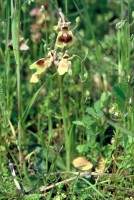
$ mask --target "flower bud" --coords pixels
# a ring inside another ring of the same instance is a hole
[[[80,19],[79,15],[76,19],[76,24],[79,24],[80,23]]]

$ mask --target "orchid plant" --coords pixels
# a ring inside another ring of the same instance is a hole
[[[71,158],[70,153],[70,147],[71,149],[70,142],[70,137],[68,124],[67,113],[68,112],[64,101],[64,95],[62,81],[61,76],[65,74],[67,72],[72,75],[71,63],[71,59],[75,56],[70,57],[67,50],[70,45],[73,44],[74,39],[72,31],[69,30],[69,25],[70,27],[71,22],[66,21],[65,18],[64,14],[60,11],[59,13],[60,17],[58,24],[55,28],[59,30],[55,43],[54,48],[53,50],[49,50],[47,56],[44,58],[42,58],[35,62],[30,66],[30,69],[33,69],[37,71],[31,76],[30,82],[34,83],[38,83],[40,79],[40,76],[44,74],[51,66],[55,66],[56,70],[57,70],[59,85],[60,97],[60,101],[62,116],[63,122],[64,140],[65,147],[66,153],[66,167],[68,172],[70,169]]]
[[[53,65],[55,66],[59,75],[64,75],[67,71],[70,75],[72,73],[71,66],[71,57],[69,57],[69,55],[67,51],[67,47],[69,47],[73,42],[73,36],[72,31],[69,30],[69,25],[70,27],[71,22],[66,22],[64,14],[60,11],[59,13],[60,17],[60,21],[59,21],[57,26],[56,27],[59,31],[57,38],[55,43],[54,50],[50,50],[48,51],[48,55],[44,58],[42,58],[35,62],[30,66],[30,69],[33,69],[37,71],[31,76],[30,82],[34,83],[38,83],[41,75],[45,72],[46,72],[48,68],[49,68]],[[60,48],[62,52],[58,53],[57,54],[57,49]]]

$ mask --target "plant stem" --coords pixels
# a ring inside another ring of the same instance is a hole
[[[81,108],[82,118],[84,114],[84,69],[82,63],[81,64]]]
[[[50,111],[48,114],[48,132],[49,130],[48,139],[48,143],[47,150],[46,163],[46,172],[47,174],[49,170],[48,167],[48,163],[49,151],[51,139],[53,131],[52,126],[52,119]]]
[[[67,111],[64,100],[64,94],[63,89],[62,80],[60,75],[58,75],[59,86],[60,92],[60,99],[61,109],[63,121],[63,127],[65,136],[65,140],[64,144],[65,142],[66,157],[66,165],[67,171],[70,171],[70,147],[69,134],[67,124]]]
[[[7,21],[6,26],[6,42],[5,49],[6,65],[5,72],[6,88],[6,107],[8,111],[9,109],[8,110],[9,105],[9,77],[10,61],[10,57],[8,45],[9,41],[9,34],[10,18],[10,3],[9,5],[8,0],[6,2],[6,23]]]
[[[21,93],[20,72],[20,59],[19,46],[20,30],[20,14],[21,0],[17,1],[18,0],[11,0],[11,6],[12,22],[12,38],[14,53],[15,60],[17,68],[16,70],[17,76],[17,93],[18,109],[18,142],[19,156],[20,164],[21,162],[21,140],[22,136],[21,131],[22,133],[20,118],[21,120]]]
[[[65,0],[65,12],[67,16],[68,14],[68,0]]]
[[[118,82],[120,83],[122,82],[124,77],[127,77],[128,81],[130,77],[130,27],[129,23],[130,7],[130,1],[128,1],[128,14],[127,21],[125,21],[125,23],[123,27],[118,30],[117,31],[117,36],[118,52]],[[124,12],[123,0],[121,3],[121,15],[120,17],[123,21],[124,19]]]
[[[87,9],[87,5],[85,0],[82,1],[82,2],[84,10],[85,10],[85,16],[87,17],[82,16],[83,19],[85,23],[87,31],[89,32],[89,35],[90,33],[94,42],[95,52],[95,53],[98,64],[101,62],[101,54],[99,46],[94,32],[92,23],[91,22],[90,16]],[[86,19],[86,23],[85,21]]]

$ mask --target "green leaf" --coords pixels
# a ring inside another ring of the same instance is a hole
[[[126,21],[127,20],[123,20],[117,23],[115,28],[118,30],[119,29],[120,29],[125,25]]]
[[[94,107],[98,117],[100,117],[104,115],[101,109],[101,101],[99,100],[95,102]]]
[[[74,124],[81,126],[84,126],[84,123],[82,121],[76,120],[78,121],[73,121],[73,125]]]
[[[130,85],[127,84],[129,83],[120,83],[122,84],[118,84],[115,88],[114,86],[114,95],[117,101],[117,103],[119,107],[120,110],[123,111],[124,111],[124,109],[126,101],[128,101],[128,103],[131,96],[131,89]]]
[[[37,155],[38,157],[38,154],[41,158],[45,157],[45,158],[47,157],[50,162],[59,168],[63,170],[66,170],[65,162],[64,164],[62,157],[57,153],[59,152],[57,152],[51,147],[49,147],[49,152],[47,148],[43,147],[44,148],[38,147],[37,147],[35,151]]]
[[[97,195],[101,197],[105,200],[106,200],[106,199],[102,193],[96,188],[96,186],[85,179],[80,177],[80,179],[87,183],[87,185],[89,185],[97,194]],[[106,180],[106,182],[110,182],[110,180]]]
[[[24,200],[36,200],[40,199],[43,195],[41,194],[37,194],[39,193],[35,194],[37,193],[33,194],[29,194],[24,196]]]
[[[109,91],[105,91],[103,92],[102,93],[100,99],[101,102],[101,106],[105,106],[104,105],[108,100],[108,99],[111,94]]]
[[[82,145],[78,145],[76,148],[79,153],[85,153],[89,151],[89,149],[88,144],[80,144]]]
[[[111,120],[107,120],[107,123],[112,126],[116,128],[116,129],[121,131],[123,133],[131,136],[134,137],[134,133],[130,130],[128,130],[125,128],[121,126],[117,123],[112,122]]]
[[[89,115],[94,116],[96,116],[96,112],[95,112],[94,108],[90,107],[87,107],[86,111]]]
[[[88,114],[87,116],[85,116],[83,117],[82,122],[83,122],[85,126],[89,126],[90,127],[94,122]]]
[[[126,99],[124,94],[120,87],[118,87],[118,86],[114,88],[115,93],[123,100],[125,101]]]
[[[56,166],[63,170],[66,170],[66,167],[64,162],[63,161],[62,157],[59,155],[58,156],[58,152],[56,152],[53,148],[49,148],[48,159],[50,161],[54,164],[54,162]]]

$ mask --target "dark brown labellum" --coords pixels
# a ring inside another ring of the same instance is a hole
[[[44,66],[45,58],[43,58],[39,60],[35,63],[41,67],[43,67]]]
[[[68,43],[72,41],[73,40],[72,36],[68,35],[70,34],[64,33],[59,37],[58,36],[58,41],[61,42]]]

